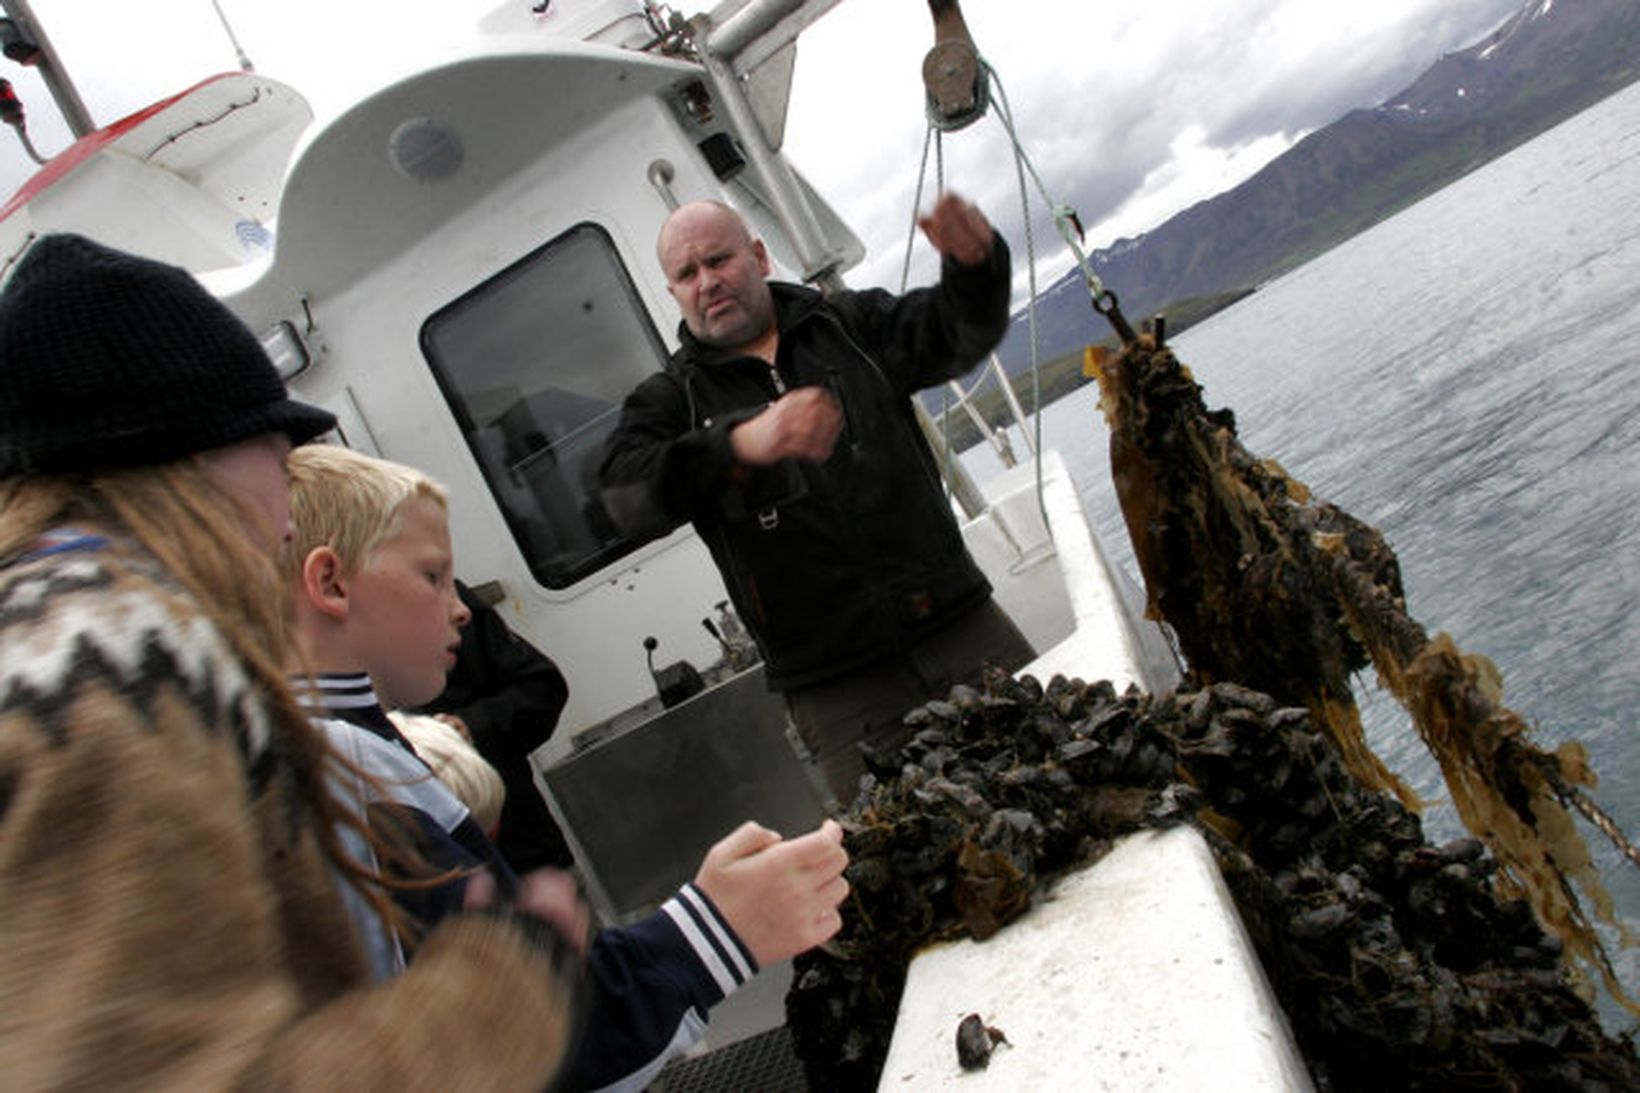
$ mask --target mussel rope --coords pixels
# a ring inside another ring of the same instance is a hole
[[[1493,886],[1501,898],[1525,897],[1541,924],[1562,939],[1565,967],[1581,987],[1592,988],[1595,972],[1619,1007],[1640,1016],[1640,1003],[1629,997],[1595,928],[1594,918],[1617,932],[1620,948],[1632,945],[1632,933],[1619,916],[1568,809],[1584,816],[1638,866],[1640,854],[1581,788],[1596,784],[1584,750],[1569,741],[1549,753],[1530,743],[1526,721],[1501,703],[1502,679],[1486,658],[1462,653],[1445,634],[1432,637],[1409,613],[1395,557],[1379,531],[1320,501],[1273,460],[1259,458],[1241,445],[1231,415],[1207,410],[1200,385],[1170,351],[1145,338],[1100,364],[1101,408],[1111,426],[1117,493],[1153,607],[1178,633],[1199,679],[1238,681],[1309,709],[1315,726],[1332,738],[1357,782],[1411,799],[1365,740],[1346,674],[1370,662],[1385,689],[1407,709],[1420,738],[1436,760],[1460,821],[1488,846],[1499,868]],[[1244,542],[1248,553],[1213,551],[1211,545],[1227,540]]]

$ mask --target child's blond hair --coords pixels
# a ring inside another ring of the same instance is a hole
[[[289,457],[290,497],[294,537],[286,553],[290,568],[297,572],[313,549],[326,545],[337,554],[345,574],[357,573],[367,565],[374,551],[401,531],[403,507],[416,498],[429,498],[445,509],[448,497],[443,486],[416,469],[330,444],[308,444],[295,449]]]
[[[455,727],[435,717],[391,710],[388,716],[434,773],[468,809],[476,823],[487,833],[496,829],[505,795],[505,786],[498,772]]]

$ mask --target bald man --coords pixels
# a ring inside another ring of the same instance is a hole
[[[978,208],[948,194],[918,223],[943,260],[939,284],[897,296],[881,290],[822,294],[801,286],[771,281],[768,251],[733,209],[713,202],[683,205],[662,226],[656,250],[670,293],[680,308],[679,347],[665,371],[647,378],[627,399],[601,468],[606,507],[628,533],[659,536],[689,520],[712,552],[739,614],[761,648],[770,687],[784,693],[791,716],[833,793],[844,805],[853,800],[864,765],[860,745],[886,753],[904,741],[903,714],[992,665],[1011,670],[1031,659],[1030,646],[991,598],[991,588],[964,545],[909,399],[915,391],[967,373],[994,348],[1007,328],[1010,280],[1008,249]]]

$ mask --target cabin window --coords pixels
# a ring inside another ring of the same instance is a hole
[[[624,396],[645,377],[663,367],[667,353],[607,233],[593,224],[574,227],[431,316],[420,333],[423,350],[489,486],[537,580],[554,590],[568,587],[641,545],[618,531],[602,505],[596,475],[605,439],[617,423]]]

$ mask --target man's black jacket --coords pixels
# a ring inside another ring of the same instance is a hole
[[[771,687],[782,690],[818,682],[904,648],[987,599],[991,586],[966,552],[930,450],[914,419],[910,398],[916,390],[962,375],[985,357],[1007,329],[1010,279],[1007,247],[998,236],[987,262],[971,268],[945,261],[939,285],[898,296],[877,289],[825,297],[801,286],[771,283],[780,335],[775,375],[763,360],[704,347],[680,324],[681,344],[665,371],[647,379],[627,398],[601,467],[605,505],[626,531],[657,537],[690,520],[714,556],[738,612],[760,644]],[[769,468],[748,468],[734,460],[728,430],[760,411],[787,389],[823,386],[839,400],[846,423],[832,455],[823,465],[789,459]]]

